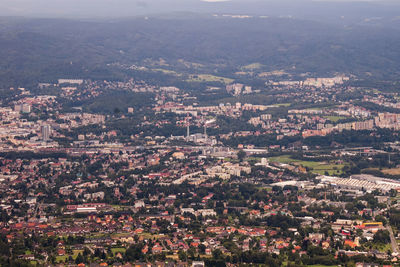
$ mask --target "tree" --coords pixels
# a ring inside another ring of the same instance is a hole
[[[198,248],[200,253],[203,254],[205,253],[206,246],[203,244],[199,244]]]
[[[186,261],[187,260],[187,256],[186,252],[182,251],[183,250],[179,250],[178,255],[180,260],[182,261]]]
[[[222,260],[223,258],[223,254],[221,250],[220,249],[216,249],[212,251],[213,259],[218,260]]]
[[[376,221],[381,222],[382,222],[384,226],[385,226],[387,222],[386,218],[382,215],[377,215],[375,218]]]
[[[79,253],[75,260],[76,265],[77,264],[82,263],[86,260],[85,259],[82,255],[83,254]]]
[[[390,235],[388,231],[386,230],[378,230],[375,234],[373,238],[374,238],[374,242],[376,242],[384,244],[388,243],[392,240],[390,240]]]
[[[240,150],[237,154],[237,156],[240,162],[244,161],[243,160],[246,156],[246,152],[245,152],[242,150]]]
[[[142,252],[143,245],[141,244],[134,244],[127,249],[125,253],[125,259],[128,261],[134,261],[141,260],[145,257],[144,256]]]
[[[86,247],[85,247],[83,252],[83,256],[86,258],[91,254],[90,250]]]

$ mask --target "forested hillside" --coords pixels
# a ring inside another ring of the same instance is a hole
[[[167,69],[174,70],[179,67],[178,61],[183,59],[198,66],[211,67],[217,71],[226,73],[238,71],[243,66],[254,63],[260,63],[264,71],[284,70],[296,73],[310,72],[319,75],[331,75],[336,72],[353,74],[361,77],[392,78],[400,73],[400,33],[394,29],[374,26],[343,27],[309,21],[281,18],[261,18],[239,19],[203,16],[188,18],[183,16],[176,18],[142,18],[108,21],[81,21],[54,19],[1,19],[0,24],[0,85],[7,86],[18,82],[44,81],[62,76],[89,78],[117,75],[107,64],[114,63],[145,65],[152,61],[163,61]]]

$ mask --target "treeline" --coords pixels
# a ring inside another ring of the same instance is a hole
[[[384,142],[393,142],[399,139],[397,133],[389,129],[379,129],[375,131],[370,131],[366,130],[362,131],[347,130],[337,133],[333,133],[329,135],[325,136],[314,136],[306,138],[302,141],[306,145],[313,146],[317,146],[324,147],[331,146],[333,142],[343,145],[347,147],[366,146],[368,147],[373,146],[379,146]]]

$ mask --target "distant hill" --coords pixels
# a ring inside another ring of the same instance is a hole
[[[258,62],[268,70],[290,70],[297,73],[309,72],[321,75],[331,75],[336,72],[375,77],[380,79],[398,77],[400,70],[400,31],[389,27],[377,26],[361,26],[349,27],[285,18],[260,18],[240,19],[205,16],[179,16],[174,18],[142,18],[106,21],[86,21],[51,19],[34,19],[0,18],[0,84],[4,86],[18,82],[33,82],[70,76],[87,78],[107,72],[106,64],[117,62],[129,64],[142,64],[150,59],[154,60],[165,59],[169,64],[169,68],[174,68],[174,63],[180,60],[197,63],[226,71],[237,71],[242,66]]]

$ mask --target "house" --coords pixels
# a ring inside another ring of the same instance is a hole
[[[153,254],[158,254],[162,253],[163,247],[158,243],[157,243],[153,246],[152,251]]]

